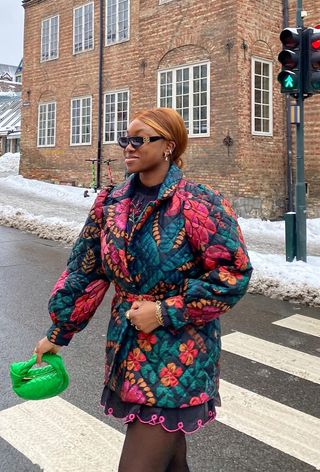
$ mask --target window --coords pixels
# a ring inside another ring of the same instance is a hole
[[[182,66],[174,69],[163,71],[159,71],[158,80],[158,105],[162,107],[171,107],[177,110],[183,118],[190,137],[201,136],[209,136],[209,114],[210,110],[209,103],[209,81],[210,67],[209,63],[190,66]]]
[[[71,145],[91,145],[91,119],[92,97],[82,97],[80,98],[75,98],[71,100]]]
[[[88,3],[88,4],[78,7],[74,9],[74,28],[73,47],[74,53],[77,53],[92,49],[93,49],[93,3]]]
[[[129,95],[129,91],[118,91],[120,92],[108,93],[105,95],[104,118],[104,142],[107,143],[117,142],[117,138],[122,135],[127,131],[128,125]]]
[[[59,36],[59,16],[55,16],[42,21],[41,38],[41,62],[52,60],[58,58]]]
[[[38,147],[51,147],[55,146],[55,139],[56,117],[56,103],[54,102],[39,104],[38,113]]]
[[[253,57],[252,62],[252,134],[257,135],[262,135],[271,136],[273,123],[272,122],[272,65],[271,61],[261,60]]]
[[[107,10],[106,17],[106,44],[109,45],[114,43],[119,42],[125,41],[129,39],[129,0],[106,0],[106,6]]]

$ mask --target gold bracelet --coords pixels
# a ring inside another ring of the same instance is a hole
[[[159,301],[154,302],[156,303],[156,311],[155,316],[157,321],[159,325],[164,326],[164,321],[161,308],[161,301],[157,300]]]

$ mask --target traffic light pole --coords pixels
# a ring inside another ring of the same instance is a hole
[[[304,171],[304,108],[303,87],[300,87],[297,102],[300,112],[300,119],[298,123],[296,123],[296,196],[295,194],[296,202],[296,259],[301,260],[306,262],[306,193]],[[297,17],[296,15],[297,26],[303,28],[303,19],[301,15],[302,11],[302,0],[297,0]],[[300,74],[302,74],[302,68],[300,68]]]

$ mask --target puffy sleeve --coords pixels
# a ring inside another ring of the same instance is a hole
[[[103,204],[109,191],[105,189],[100,192],[93,205],[82,230],[71,251],[65,271],[61,275],[54,287],[48,303],[50,316],[53,323],[47,334],[48,339],[52,342],[59,345],[68,345],[75,332],[81,331],[87,324],[101,302],[110,284],[102,270],[100,238],[102,228]]]
[[[213,191],[209,191],[206,187],[202,187],[205,198],[190,196],[184,203],[184,216],[186,233],[196,259],[199,274],[194,278],[186,278],[180,295],[168,298],[162,302],[164,311],[169,322],[176,330],[187,324],[191,323],[201,326],[226,312],[238,302],[245,293],[251,277],[252,268],[242,234],[235,214],[229,202],[221,195]]]

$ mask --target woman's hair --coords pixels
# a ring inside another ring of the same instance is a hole
[[[166,139],[166,140],[175,142],[175,147],[172,153],[172,160],[180,169],[183,165],[183,161],[181,157],[187,147],[188,139],[187,131],[183,120],[180,114],[172,108],[155,108],[143,110],[135,114],[134,119],[137,119],[141,121],[145,124],[153,128],[158,134]]]

